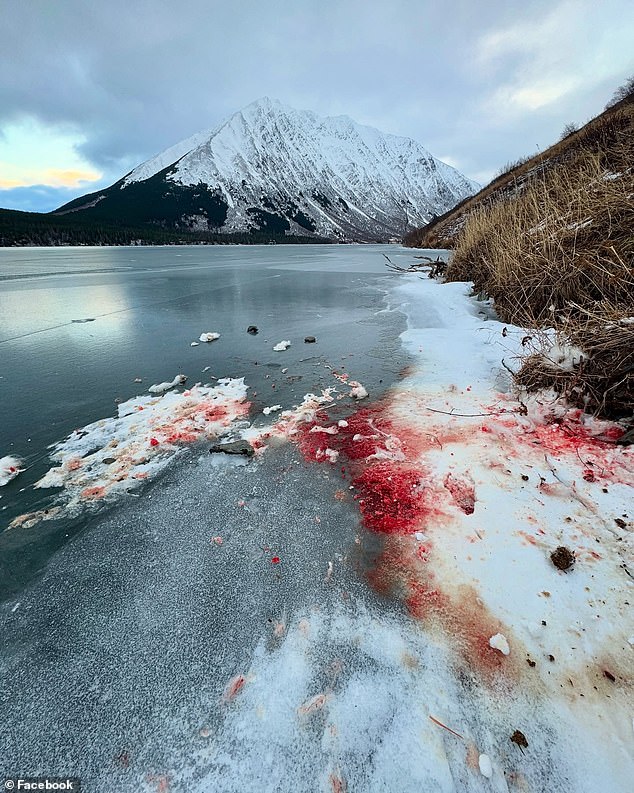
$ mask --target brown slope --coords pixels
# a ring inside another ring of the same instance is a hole
[[[606,170],[615,169],[620,158],[619,146],[625,136],[631,136],[634,117],[634,96],[629,96],[610,107],[578,130],[571,133],[543,152],[525,160],[521,160],[507,171],[496,178],[475,195],[467,198],[446,213],[434,219],[427,225],[408,233],[402,242],[409,247],[432,248],[453,248],[457,235],[463,227],[469,214],[475,210],[490,206],[517,193],[526,183],[543,177],[546,172],[574,160],[580,152],[600,154]]]

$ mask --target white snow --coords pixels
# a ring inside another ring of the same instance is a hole
[[[265,97],[238,111],[216,129],[194,135],[137,167],[125,179],[125,185],[147,179],[173,163],[173,173],[167,179],[183,185],[197,185],[203,182],[221,193],[229,205],[224,231],[248,228],[247,208],[261,205],[261,196],[290,197],[315,221],[317,234],[348,236],[361,233],[402,237],[404,217],[411,227],[428,221],[432,213],[440,214],[480,187],[437,158],[413,140],[388,134],[356,123],[346,116],[322,118],[308,111],[297,110]]]
[[[478,759],[480,771],[482,775],[489,779],[493,776],[493,770],[491,761],[488,755],[484,754],[480,754]]]
[[[9,455],[0,458],[0,486],[4,486],[18,475],[23,470],[21,466],[22,462],[20,459],[14,456]]]
[[[510,648],[507,640],[503,634],[497,633],[489,639],[489,646],[494,649],[499,650],[503,655],[508,656],[510,653]]]
[[[362,384],[356,381],[350,381],[349,384],[351,387],[350,396],[358,400],[364,399],[368,396],[368,392]]]
[[[289,340],[283,340],[276,344],[273,348],[274,351],[283,351],[287,349],[291,346],[291,341]]]
[[[572,345],[564,345],[560,344],[553,344],[544,354],[545,359],[554,367],[565,371],[571,371],[581,363],[587,356],[580,348]]]
[[[214,341],[220,338],[220,334],[216,332],[202,332],[198,341],[208,343]]]
[[[177,386],[182,385],[186,382],[187,376],[183,374],[178,374],[171,382],[164,382],[150,386],[148,389],[149,393],[161,394]]]

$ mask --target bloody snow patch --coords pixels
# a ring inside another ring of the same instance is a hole
[[[118,416],[102,420],[75,431],[66,439],[55,446],[51,457],[57,464],[34,486],[38,488],[64,488],[58,497],[64,504],[65,512],[75,513],[83,506],[129,490],[162,470],[184,446],[217,438],[234,429],[237,421],[247,416],[250,406],[246,399],[247,388],[243,379],[223,379],[214,387],[197,385],[181,393],[172,392],[161,396],[140,396],[118,405]],[[59,515],[59,511],[46,513],[40,511],[14,519],[12,526],[33,525],[33,521]]]
[[[0,486],[4,486],[18,475],[23,470],[21,466],[22,462],[19,458],[12,456],[5,456],[0,459]]]
[[[548,580],[548,586],[536,585],[551,568],[550,553],[561,544],[562,528],[570,525],[569,541],[579,559],[585,559],[584,583],[596,588],[596,574],[588,566],[606,562],[606,543],[613,544],[613,528],[606,534],[597,522],[597,482],[620,488],[632,482],[630,451],[605,440],[613,427],[599,426],[586,416],[553,416],[547,411],[525,413],[523,406],[498,393],[490,403],[467,389],[457,395],[460,416],[425,409],[429,401],[413,388],[403,389],[352,414],[341,424],[319,405],[306,421],[295,424],[290,437],[309,461],[327,462],[334,453],[350,481],[364,527],[385,537],[384,546],[369,573],[369,581],[380,594],[401,599],[410,614],[433,630],[439,629],[472,669],[488,680],[502,673],[511,681],[531,670],[524,660],[529,648],[537,654],[535,639],[523,627],[539,612],[526,590],[556,592],[562,582]],[[605,616],[619,626],[624,618],[622,598],[615,597],[614,578],[625,584],[621,555],[626,546],[612,548],[610,577],[601,588]],[[562,590],[558,653],[579,597],[577,584],[574,595]],[[499,633],[515,650],[510,658],[490,639]],[[586,619],[596,607],[596,599],[585,596]],[[576,517],[567,521],[561,510],[572,512]],[[603,534],[598,546],[596,532]]]

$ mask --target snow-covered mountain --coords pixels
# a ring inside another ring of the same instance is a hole
[[[342,240],[384,240],[401,237],[409,230],[428,222],[433,215],[443,213],[480,187],[410,139],[394,136],[356,123],[347,116],[321,118],[310,111],[299,111],[265,97],[245,107],[215,129],[196,134],[143,163],[106,191],[82,197],[61,208],[58,212],[80,212],[107,219],[157,223],[168,228],[230,232],[259,231],[324,237]]]

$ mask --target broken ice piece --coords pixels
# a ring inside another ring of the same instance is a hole
[[[173,381],[169,382],[165,382],[153,385],[148,388],[148,391],[152,393],[161,394],[179,385],[183,385],[186,381],[188,377],[183,374],[177,374]]]
[[[354,398],[359,400],[364,398],[368,396],[368,392],[362,384],[356,381],[350,381],[349,384],[351,387],[350,396]]]
[[[290,340],[282,340],[282,341],[275,345],[273,348],[274,351],[283,351],[287,349],[291,346],[291,344]]]
[[[338,422],[338,426],[343,428],[348,427],[348,422],[344,420],[339,420]]]
[[[199,342],[211,342],[220,338],[220,334],[216,332],[202,332],[199,338]]]
[[[479,754],[479,766],[481,774],[490,780],[493,774],[492,764],[490,758],[485,754]]]
[[[282,368],[281,371],[282,374],[285,374],[288,370],[288,368]]]
[[[507,640],[502,634],[498,633],[489,639],[489,644],[491,648],[498,650],[505,655],[510,655],[510,648]]]
[[[191,347],[199,346],[199,343],[195,341],[192,341],[190,344]]]
[[[19,458],[12,456],[6,456],[0,459],[0,486],[3,486],[13,479],[23,470],[21,467],[21,461]]]
[[[325,455],[331,463],[335,463],[338,459],[339,455],[339,452],[335,450],[328,448],[326,448],[324,453]]]
[[[265,407],[262,411],[264,415],[268,415],[273,412],[280,410],[282,406],[278,404],[273,406]]]

